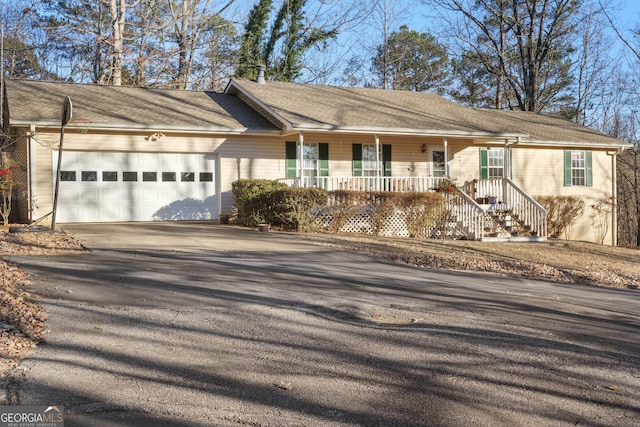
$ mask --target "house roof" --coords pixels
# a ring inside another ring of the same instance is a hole
[[[552,115],[513,111],[474,109],[461,106],[435,94],[420,92],[308,85],[269,81],[263,84],[243,79],[236,79],[229,82],[226,93],[238,95],[284,131],[306,130],[329,131],[367,132],[440,136],[466,136],[477,139],[518,140],[522,143],[563,145],[627,146],[624,142],[575,123]]]
[[[88,126],[92,128],[147,129],[216,132],[268,132],[277,130],[272,124],[236,97],[214,92],[140,88],[124,86],[110,86],[22,80],[7,80],[6,85],[7,101],[11,126],[19,125],[60,126],[62,106],[65,96],[71,97],[73,108],[73,117],[68,126]]]
[[[65,96],[70,96],[73,104],[73,118],[68,126],[126,130],[145,129],[216,133],[284,133],[300,131],[322,131],[355,133],[404,134],[449,137],[466,137],[481,142],[518,141],[522,144],[617,148],[631,145],[588,128],[552,115],[514,111],[473,109],[461,106],[434,94],[416,92],[310,85],[268,81],[265,85],[243,79],[230,80],[225,93],[144,88],[20,80],[8,80],[5,84],[10,125],[60,126],[62,104]]]
[[[270,81],[263,84],[244,79],[232,80],[227,88],[226,93],[238,95],[255,108],[268,116],[272,122],[277,123],[285,130],[316,130],[349,131],[388,133],[413,133],[420,134],[501,137],[515,137],[524,135],[514,131],[498,131],[473,120],[473,111],[434,94],[403,91],[310,85]]]
[[[632,145],[593,129],[551,114],[507,110],[484,109],[475,110],[483,119],[487,125],[499,129],[518,129],[521,133],[526,133],[527,137],[521,139],[522,143],[548,144],[581,145],[608,145],[618,147],[628,147]]]

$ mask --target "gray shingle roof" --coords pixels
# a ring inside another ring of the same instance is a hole
[[[258,84],[250,80],[240,79],[234,82],[240,86],[296,128],[339,129],[387,129],[424,131],[432,131],[436,133],[463,133],[467,132],[496,134],[494,130],[472,122],[469,118],[463,119],[474,111],[444,99],[436,94],[370,89],[308,85],[269,81],[265,84]]]
[[[263,85],[248,80],[240,79],[231,81],[225,94],[201,91],[189,91],[19,80],[6,81],[7,100],[11,124],[59,125],[64,96],[70,96],[74,105],[72,125],[127,129],[156,129],[215,132],[272,132],[278,130],[276,126],[297,130],[316,130],[454,136],[466,136],[480,139],[489,138],[514,138],[519,136],[523,142],[588,144],[623,146],[627,144],[591,129],[551,115],[513,111],[469,109],[434,94],[400,91],[308,85],[270,81]]]
[[[290,124],[293,129],[332,129],[372,131],[387,130],[402,133],[416,133],[453,136],[468,134],[478,138],[512,136],[520,136],[523,142],[541,142],[616,145],[626,145],[621,141],[570,121],[552,115],[513,111],[471,109],[454,103],[434,94],[404,91],[306,85],[268,81],[265,85],[242,79],[231,81],[227,93],[247,93]]]
[[[19,80],[8,80],[6,84],[7,98],[11,124],[46,124],[55,125],[60,123],[62,104],[65,96],[71,96],[73,107],[73,118],[70,125],[87,124],[94,127],[100,127],[201,130],[206,131],[270,131],[276,129],[273,125],[237,98],[220,93],[213,92],[139,88],[122,86],[112,86]]]

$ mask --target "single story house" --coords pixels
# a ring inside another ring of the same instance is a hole
[[[65,128],[61,162],[57,222],[103,222],[169,220],[217,220],[220,214],[232,212],[231,182],[241,178],[280,179],[290,185],[352,190],[429,191],[444,180],[453,179],[462,189],[457,221],[502,206],[535,231],[532,235],[545,238],[544,210],[536,203],[535,196],[564,195],[584,198],[587,208],[572,230],[572,239],[594,241],[592,203],[616,194],[616,154],[629,144],[551,115],[521,112],[469,109],[434,94],[274,82],[232,79],[223,93],[16,80],[5,82],[4,122],[15,158],[25,167],[19,177],[22,184],[17,209],[20,221],[34,222],[52,211],[60,141],[62,106],[66,96],[72,100],[72,118]],[[615,242],[615,210],[606,237],[608,242]]]

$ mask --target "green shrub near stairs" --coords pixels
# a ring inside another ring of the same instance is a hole
[[[289,187],[285,184],[273,180],[257,179],[241,179],[232,183],[232,193],[235,205],[235,222],[247,226],[255,226],[262,223],[266,223],[289,231],[315,231],[314,223],[315,219],[314,212],[317,207],[326,205],[328,196],[327,190],[315,188],[299,188]]]
[[[262,179],[240,179],[232,183],[232,191],[235,207],[235,221],[240,224],[248,226],[255,226],[262,223],[272,224],[274,220],[274,213],[272,208],[274,204],[273,194],[277,189],[286,188],[286,185],[277,181]]]

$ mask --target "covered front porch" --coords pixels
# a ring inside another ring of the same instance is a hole
[[[512,149],[518,142],[518,138],[486,139],[384,135],[360,135],[321,143],[323,136],[299,132],[297,141],[286,142],[286,178],[278,180],[292,187],[315,187],[329,191],[386,192],[440,192],[447,196],[446,227],[440,223],[440,236],[454,239],[539,241],[547,238],[546,210],[510,179],[512,172]]]
[[[445,199],[446,212],[439,221],[437,234],[432,237],[455,239],[465,239],[485,241],[545,241],[547,237],[547,211],[509,178],[475,179],[457,185],[448,177],[334,177],[311,176],[302,179],[290,178],[278,180],[292,187],[309,187],[322,188],[328,191],[389,192],[442,192]],[[368,220],[364,214],[360,224],[353,227],[361,232],[369,232],[366,224]],[[402,221],[396,220],[399,228]]]

